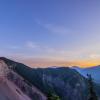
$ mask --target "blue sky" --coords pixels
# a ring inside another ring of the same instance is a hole
[[[6,56],[15,60],[15,59],[31,66],[46,65],[46,66],[53,65],[64,65],[62,64],[69,65],[83,65],[79,63],[85,63],[85,67],[86,66],[94,64],[99,64],[100,53],[100,49],[99,45],[100,41],[100,1],[98,0],[8,0],[3,0],[5,1],[0,1],[0,47],[1,47],[0,51],[0,55],[2,56]]]

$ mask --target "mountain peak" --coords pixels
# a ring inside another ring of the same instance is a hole
[[[6,62],[7,61],[13,61],[5,57],[0,57],[0,60],[2,60]]]
[[[8,59],[5,57],[0,57],[1,61],[2,60]]]

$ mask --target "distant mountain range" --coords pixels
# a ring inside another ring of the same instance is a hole
[[[15,72],[21,76],[30,83],[32,84],[36,87],[47,96],[49,95],[47,94],[53,93],[57,95],[62,99],[60,100],[88,100],[89,94],[88,86],[88,82],[86,78],[85,77],[87,72],[85,72],[85,70],[90,71],[92,74],[93,72],[93,70],[89,69],[84,69],[84,70],[80,68],[76,67],[72,68],[64,67],[56,68],[58,67],[52,68],[53,67],[49,68],[31,68],[25,65],[8,59],[3,57],[1,57],[0,60],[2,60],[7,64],[8,68],[12,69]],[[100,96],[100,88],[99,84],[96,84],[94,83],[95,90],[98,96],[99,98]]]
[[[100,83],[100,65],[96,66],[95,66],[88,68],[81,68],[74,66],[76,67],[71,67],[74,69],[75,69],[81,74],[86,77],[87,77],[87,74],[91,74],[92,77],[96,83]]]

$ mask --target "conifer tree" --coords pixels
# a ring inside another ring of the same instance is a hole
[[[60,97],[53,93],[48,95],[48,100],[61,100]]]
[[[94,89],[93,79],[92,79],[91,75],[87,74],[88,79],[89,91],[89,99],[87,100],[98,100],[97,96]]]

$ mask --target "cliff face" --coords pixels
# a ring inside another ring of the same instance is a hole
[[[12,69],[15,67],[11,65],[8,65],[4,59],[7,59],[5,58],[3,59],[0,59],[0,78],[2,83],[3,81],[3,85],[5,82],[9,87],[11,90],[15,90],[17,94],[18,93],[19,95],[23,95],[21,96],[25,98],[21,99],[23,98],[19,99],[20,98],[12,99],[8,99],[11,100],[47,100],[46,96],[33,85],[30,83],[24,78]],[[5,91],[7,91],[7,87],[6,86]],[[13,95],[16,97],[17,95],[18,94]],[[12,98],[14,98],[13,96]],[[4,100],[6,100],[5,98]]]
[[[88,94],[88,89],[87,80],[75,70],[74,69],[66,68],[43,68],[45,69],[41,68],[33,69],[29,67],[24,65],[25,64],[18,63],[5,58],[0,58],[2,60],[7,64],[7,66],[19,75],[21,76],[30,83],[42,91],[42,93],[46,94],[47,95],[51,93],[54,93],[60,96],[61,100],[87,100],[88,98],[89,92]]]
[[[9,73],[7,66],[3,60],[0,60],[0,100],[31,100],[26,94],[25,96],[21,90],[20,92],[20,90],[13,82],[8,80],[7,77],[8,71]]]
[[[52,92],[52,91],[58,95],[63,99],[60,100],[87,100],[88,95],[88,91],[87,82],[84,77],[83,77],[75,70],[73,70],[69,68],[58,68],[54,69],[50,68],[45,68],[47,69],[38,69],[34,70],[33,68],[33,72],[32,76],[36,75],[37,72],[37,75],[39,79],[39,80],[36,81],[40,84],[36,85],[43,91],[44,88],[45,91],[43,92],[48,93]],[[34,79],[32,82],[35,83]],[[42,83],[42,88],[40,87],[41,85]],[[35,75],[34,73],[35,71]]]

